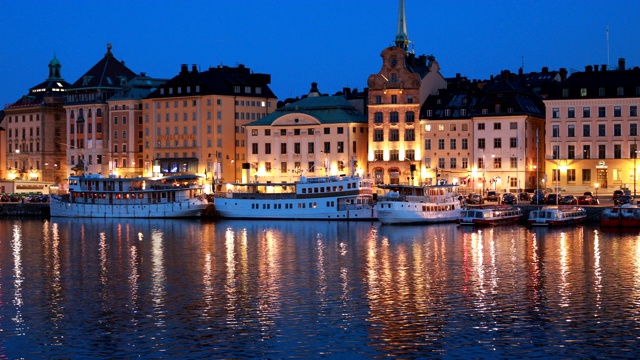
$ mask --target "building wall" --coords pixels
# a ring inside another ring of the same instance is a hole
[[[637,149],[639,120],[636,109],[640,103],[640,97],[621,97],[619,98],[601,98],[554,100],[545,100],[547,121],[546,126],[547,141],[545,146],[546,176],[547,188],[553,191],[558,189],[573,193],[581,193],[585,191],[594,191],[597,183],[600,191],[609,194],[615,189],[627,188],[633,193],[637,183],[637,164],[635,149]],[[584,126],[588,127],[590,132],[589,136],[585,136]],[[584,116],[584,109],[589,109],[589,116]],[[604,133],[599,133],[600,126],[604,126]],[[604,114],[600,114],[599,108],[604,108]],[[635,107],[635,115],[632,115],[632,107]],[[553,176],[559,172],[559,178]],[[573,109],[572,115],[569,109]]]
[[[83,163],[86,173],[99,174],[106,176],[112,174],[112,169],[109,162],[110,160],[108,147],[109,145],[109,109],[108,104],[104,103],[89,103],[91,104],[71,105],[65,105],[67,126],[66,131],[66,136],[68,140],[66,144],[67,162],[69,174],[76,172],[74,169],[80,167]]]
[[[140,100],[120,100],[116,101],[108,101],[109,109],[109,144],[106,146],[108,155],[106,160],[110,162],[111,173],[118,176],[134,177],[142,175],[143,164],[142,157],[143,126],[142,121],[142,104]]]

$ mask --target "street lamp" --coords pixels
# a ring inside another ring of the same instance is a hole
[[[637,143],[637,138],[634,138],[634,169],[633,173],[634,193],[634,200],[636,197],[636,183],[637,167],[636,163],[638,154]]]
[[[599,183],[596,182],[594,185],[595,189],[596,201],[597,204],[598,202],[598,193]]]

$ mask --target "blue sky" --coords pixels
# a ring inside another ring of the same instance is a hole
[[[271,88],[280,99],[297,96],[308,92],[312,81],[318,82],[320,91],[333,94],[345,87],[364,89],[369,75],[380,71],[380,52],[392,43],[396,32],[398,0],[291,0],[111,1],[22,1],[0,0],[0,82],[0,101],[2,105],[13,102],[48,76],[48,63],[55,53],[62,64],[62,76],[71,84],[105,55],[107,43],[112,43],[114,55],[136,73],[145,72],[152,77],[171,78],[179,72],[180,64],[197,64],[203,71],[211,66],[244,64],[255,72],[272,74]],[[588,64],[617,64],[618,58],[625,57],[627,67],[640,66],[640,27],[637,22],[640,11],[640,0],[526,1],[463,0],[455,1],[406,0],[408,34],[416,54],[435,55],[446,78],[459,73],[473,79],[484,79],[505,69],[516,71],[524,63],[524,71],[539,71],[543,66],[581,70]],[[609,26],[609,47],[606,33]]]

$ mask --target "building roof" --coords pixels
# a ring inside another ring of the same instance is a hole
[[[357,111],[353,105],[346,100],[344,96],[309,96],[293,103],[288,104],[259,120],[247,124],[247,126],[269,126],[279,118],[285,115],[298,113],[308,115],[317,119],[323,124],[354,123],[361,123],[366,124],[368,121],[365,115]]]
[[[200,72],[194,64],[190,72],[187,65],[182,65],[180,73],[165,83],[147,97],[150,98],[161,98],[182,97],[192,95],[221,95],[255,97],[264,98],[275,98],[276,96],[268,86],[271,81],[270,75],[264,74],[252,73],[250,69],[241,64],[236,67],[220,66],[209,69],[205,71]],[[189,86],[189,92],[186,91]],[[247,92],[247,88],[251,89]]]
[[[140,100],[148,96],[151,92],[155,91],[158,87],[167,81],[167,79],[159,79],[146,76],[143,74],[130,80],[126,84],[109,99],[109,101],[134,100]]]
[[[55,103],[59,105],[63,102],[67,90],[71,85],[63,79],[60,74],[61,64],[55,56],[49,63],[49,77],[44,81],[30,88],[28,94],[23,96],[13,103],[6,105],[6,108],[13,109],[46,105],[51,105]]]
[[[614,70],[608,70],[606,65],[598,66],[586,66],[585,71],[572,73],[554,92],[549,95],[548,100],[571,99],[619,98],[632,97],[640,97],[640,68],[624,69],[624,61],[622,58],[622,65]]]
[[[107,44],[107,52],[102,59],[86,72],[70,86],[69,91],[86,89],[105,88],[120,88],[129,80],[138,75],[124,65],[124,61],[120,61],[116,59],[111,51],[111,44]]]
[[[474,108],[477,104],[481,95],[481,90],[476,81],[470,82],[464,77],[458,76],[455,78],[447,79],[447,88],[438,90],[438,94],[429,96],[421,108],[420,118],[425,119],[442,119],[446,118],[455,119],[466,119],[470,118]],[[427,110],[431,110],[431,116],[427,116]],[[446,116],[445,110],[450,110],[449,115]]]

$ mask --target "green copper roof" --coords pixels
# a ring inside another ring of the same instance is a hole
[[[282,116],[287,114],[298,113],[305,114],[317,118],[322,124],[351,123],[367,123],[367,118],[356,110],[353,105],[346,100],[343,96],[310,96],[303,99],[280,108],[271,114],[246,126],[269,126],[276,120]]]

